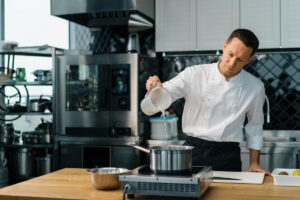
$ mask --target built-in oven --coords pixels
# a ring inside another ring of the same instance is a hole
[[[138,84],[139,76],[139,58],[137,53],[127,53],[125,54],[112,54],[90,55],[70,55],[58,56],[56,59],[56,66],[55,70],[56,78],[55,92],[56,102],[56,133],[60,135],[85,136],[138,136],[138,120],[139,104],[138,100],[139,88]]]

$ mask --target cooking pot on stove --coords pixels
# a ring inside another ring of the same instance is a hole
[[[184,174],[191,173],[192,167],[192,151],[193,147],[191,146],[174,145],[158,146],[151,147],[150,150],[136,145],[132,146],[137,149],[146,153],[150,154],[150,168],[154,173],[161,174]]]

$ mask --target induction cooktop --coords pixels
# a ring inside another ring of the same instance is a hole
[[[155,174],[147,164],[142,166],[138,167],[128,173],[119,176],[119,179],[122,183],[123,196],[126,192],[129,198],[134,198],[134,194],[147,195],[169,196],[186,197],[193,197],[198,198],[207,190],[208,186],[212,183],[213,175],[212,168],[208,166],[196,166],[192,167],[191,173],[179,174],[176,175],[172,174]]]

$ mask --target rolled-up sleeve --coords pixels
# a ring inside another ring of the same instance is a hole
[[[250,106],[249,110],[247,112],[247,116],[248,122],[245,127],[245,132],[247,140],[246,144],[248,149],[250,149],[261,150],[263,145],[263,136],[262,134],[263,130],[264,116],[263,111],[263,107],[265,99],[265,89],[263,85],[262,85],[254,100]]]

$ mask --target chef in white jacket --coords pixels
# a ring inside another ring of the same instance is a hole
[[[221,59],[216,63],[191,66],[187,68],[172,79],[162,84],[171,94],[174,101],[180,98],[184,98],[185,102],[182,119],[182,125],[183,131],[186,136],[186,144],[194,146],[192,162],[193,166],[212,166],[213,170],[232,171],[241,171],[241,160],[239,143],[243,140],[243,127],[246,117],[247,121],[245,127],[245,131],[247,147],[250,151],[250,166],[248,171],[253,172],[262,172],[269,176],[270,173],[262,169],[259,163],[260,151],[263,145],[262,129],[264,120],[263,107],[265,96],[264,84],[260,80],[244,70],[243,67],[254,59],[253,55],[258,48],[259,42],[254,33],[246,29],[238,29],[233,31],[227,40],[223,45],[223,54]],[[146,83],[146,88],[148,93],[158,84],[160,84],[160,79],[156,76],[150,76]]]

